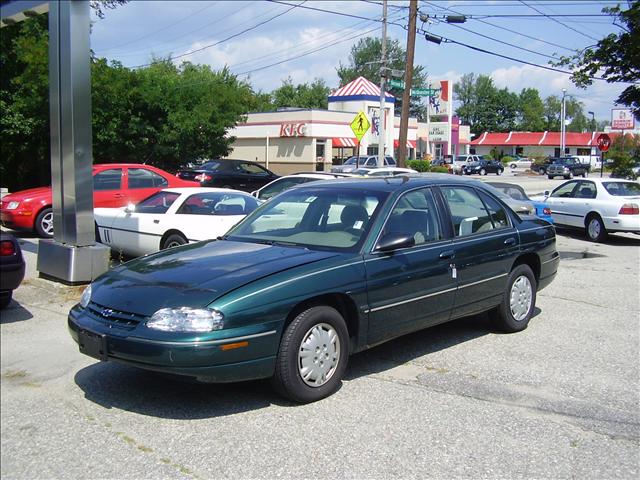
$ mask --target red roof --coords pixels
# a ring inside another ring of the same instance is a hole
[[[472,146],[501,146],[505,145],[516,146],[556,146],[560,145],[560,132],[523,132],[493,133],[485,132],[470,142]],[[597,132],[593,133],[583,133],[567,132],[565,135],[565,142],[566,146],[589,146],[595,144],[595,139],[600,134]]]

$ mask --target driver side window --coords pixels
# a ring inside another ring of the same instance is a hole
[[[550,197],[557,198],[574,198],[574,191],[577,185],[578,181],[573,181],[565,184],[559,187],[551,193]]]
[[[430,189],[420,189],[405,193],[398,201],[390,215],[383,230],[383,236],[390,233],[406,234],[414,237],[415,245],[425,244],[425,243],[442,239],[442,234],[437,220],[435,204],[433,195]]]

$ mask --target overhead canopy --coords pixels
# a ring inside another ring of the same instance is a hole
[[[332,146],[335,147],[355,147],[357,144],[357,139],[355,138],[346,138],[342,137],[344,138],[333,138],[332,141]]]
[[[2,27],[20,22],[29,18],[49,11],[49,2],[41,0],[22,0],[18,1],[14,0],[10,0],[2,3],[0,11],[2,21],[0,25]]]

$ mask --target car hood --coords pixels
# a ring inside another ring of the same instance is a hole
[[[39,200],[45,198],[51,198],[52,194],[52,190],[50,186],[44,187],[39,187],[20,191],[9,194],[3,197],[3,202],[14,201],[26,201]]]
[[[92,285],[92,301],[102,306],[146,316],[150,316],[161,308],[187,306],[204,307],[221,296],[254,281],[282,271],[336,256],[336,253],[315,251],[301,248],[265,245],[223,240],[211,240],[167,250],[131,261],[114,269],[99,277]]]

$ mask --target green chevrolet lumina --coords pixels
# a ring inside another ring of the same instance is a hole
[[[317,182],[288,190],[258,208],[223,237],[158,252],[123,264],[94,280],[68,315],[68,327],[81,352],[100,360],[189,377],[206,382],[226,382],[270,378],[277,391],[296,402],[312,402],[338,390],[350,355],[398,336],[455,319],[487,311],[499,329],[513,333],[526,328],[534,310],[537,292],[552,282],[559,265],[554,226],[537,217],[517,216],[491,187],[477,181],[438,174],[434,175],[377,179],[345,179]]]

